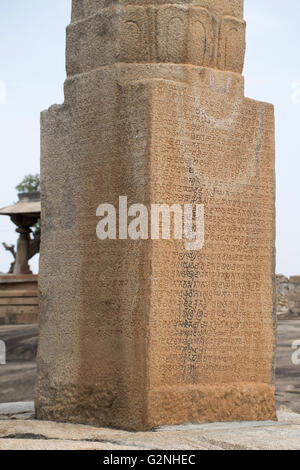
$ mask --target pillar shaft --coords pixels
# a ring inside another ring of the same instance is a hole
[[[30,269],[28,261],[29,255],[30,234],[31,230],[25,227],[22,227],[15,230],[20,234],[17,243],[16,262],[15,260],[14,273],[15,275],[30,274],[32,273]]]
[[[273,106],[245,98],[242,73],[245,45],[245,24],[242,17],[243,2],[239,0],[216,0],[171,4],[143,1],[133,5],[124,0],[110,6],[98,0],[73,1],[72,22],[67,31],[67,79],[65,85],[65,103],[42,113],[42,219],[43,231],[40,266],[41,311],[36,406],[38,419],[79,422],[141,431],[162,425],[219,420],[259,420],[276,418],[274,391],[275,312],[274,304],[275,228],[274,131]],[[128,205],[142,203],[150,210],[151,204],[204,205],[205,241],[201,251],[187,251],[184,240],[99,240],[96,235],[98,205],[108,203],[118,208],[119,196],[128,196]]]

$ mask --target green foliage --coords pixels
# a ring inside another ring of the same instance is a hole
[[[26,176],[25,176],[20,184],[16,186],[16,190],[20,193],[33,192],[40,191],[40,177],[39,173],[34,175],[30,174]],[[39,219],[38,222],[32,227],[32,231],[34,235],[39,235],[41,231],[41,223]]]
[[[20,184],[16,186],[16,190],[20,193],[29,192],[40,191],[40,177],[39,173],[34,175],[30,174],[30,175],[25,176]]]
[[[41,223],[40,218],[35,225],[34,225],[32,229],[33,233],[37,235],[40,234],[41,230]]]

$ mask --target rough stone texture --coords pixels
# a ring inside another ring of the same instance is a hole
[[[189,422],[276,419],[274,391],[275,305],[274,113],[271,105],[244,98],[243,78],[240,74],[243,65],[245,24],[242,19],[242,1],[216,1],[171,5],[143,2],[139,5],[120,4],[106,9],[100,0],[73,2],[73,19],[67,34],[67,72],[64,105],[52,107],[42,114],[42,218],[43,228],[40,271],[41,308],[36,407],[38,418],[110,426],[130,430],[146,430],[161,425]],[[187,252],[182,241],[99,241],[96,237],[96,209],[100,203],[113,203],[117,208],[119,195],[128,195],[128,204],[137,203],[201,203],[205,205],[205,245],[201,251]]]
[[[278,423],[270,421],[264,422],[250,422],[218,423],[199,425],[188,425],[173,427],[160,428],[152,432],[145,432],[131,433],[119,430],[95,428],[89,426],[33,421],[0,421],[0,450],[51,450],[70,449],[79,450],[90,449],[113,450],[278,450],[300,450],[300,415],[287,412],[278,412]]]
[[[289,289],[289,309],[292,314],[300,315],[300,276],[292,276],[291,278],[290,276]]]
[[[280,318],[286,318],[290,319],[295,318],[299,318],[300,312],[300,276],[292,276],[288,278],[282,275],[276,275],[276,284],[277,306],[277,314],[280,315]]]
[[[74,4],[73,21],[67,30],[67,70],[68,76],[90,71],[97,67],[121,62],[130,63],[168,63],[189,64],[212,67],[242,73],[245,49],[245,22],[234,15],[240,13],[241,2],[231,2],[225,7],[228,0],[202,2],[196,5],[179,2],[175,4],[145,1],[140,5],[133,5],[119,4],[118,8],[106,7],[101,7],[101,1],[97,0],[92,6],[89,1],[89,7],[84,5],[81,9]]]
[[[0,415],[16,415],[21,413],[25,413],[29,412],[33,413],[34,411],[34,403],[32,402],[15,402],[11,403],[4,403],[0,404]]]
[[[276,275],[276,284],[277,306],[277,313],[280,314],[284,314],[288,312],[289,310],[289,278],[286,277],[282,275]]]
[[[4,440],[0,439],[0,450],[12,450],[16,451],[33,450],[48,450],[46,451],[56,450],[60,451],[73,450],[91,451],[92,450],[135,450],[143,450],[143,448],[127,446],[125,447],[121,445],[97,442],[78,442],[80,441],[75,442],[68,440],[53,440],[35,439],[33,440],[29,438],[15,439],[11,439],[7,438]]]
[[[300,364],[295,364],[292,357],[298,350],[293,349],[292,346],[300,340],[300,324],[299,319],[284,319],[278,322],[278,337],[279,337],[276,355],[276,391],[277,407],[280,408],[285,407],[291,409],[296,413],[300,413]],[[300,358],[300,354],[298,354],[296,358]]]
[[[33,419],[35,415],[34,404],[33,402],[14,402],[12,403],[0,403],[0,420],[9,420],[18,419],[22,420],[29,419]]]
[[[34,398],[34,389],[36,377],[36,363],[37,341],[38,329],[37,325],[13,325],[11,326],[5,325],[0,327],[0,340],[3,340],[6,346],[6,364],[0,367],[0,403],[27,401],[32,401]]]
[[[239,19],[243,19],[243,8],[244,0],[186,0],[185,2],[181,2],[182,6],[190,7],[188,6],[201,7],[207,9],[215,15],[231,16]],[[72,5],[72,23],[100,12],[108,3],[103,0],[73,0]],[[154,0],[150,2],[147,0],[117,0],[114,5],[123,6],[129,5],[132,6],[159,6],[176,4],[179,2],[172,0],[167,2],[163,0]]]
[[[0,325],[32,324],[37,323],[39,311],[38,284],[38,276],[34,275],[4,275],[0,277]]]

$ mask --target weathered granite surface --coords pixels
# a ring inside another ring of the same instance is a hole
[[[20,419],[18,420],[34,419],[35,415],[35,410],[33,402],[14,402],[10,403],[0,403],[0,420],[7,420]]]
[[[300,276],[291,276],[289,280],[289,309],[291,313],[300,316]]]
[[[38,276],[26,274],[28,275],[0,275],[0,325],[20,325],[33,324],[37,323],[39,310],[38,285]]]
[[[287,412],[278,412],[279,422],[255,422],[213,423],[209,424],[177,426],[158,429],[154,432],[142,432],[132,433],[111,429],[104,429],[87,426],[35,421],[0,421],[0,450],[91,450],[227,450],[300,450],[300,415]]]
[[[78,0],[73,2],[72,22],[67,31],[67,79],[65,85],[65,103],[42,113],[42,213],[43,235],[40,264],[41,313],[36,406],[38,419],[86,423],[132,430],[147,430],[160,425],[188,422],[276,419],[274,377],[275,335],[275,190],[274,167],[274,111],[271,105],[245,98],[242,73],[245,48],[245,26],[242,0],[215,0],[175,4],[143,0],[130,4],[125,0],[110,6],[100,0]],[[183,240],[98,240],[96,236],[98,204],[109,203],[118,208],[119,195],[128,195],[128,204],[203,204],[205,208],[205,244],[201,251],[187,252]]]
[[[283,314],[287,314],[289,311],[289,278],[283,275],[276,275],[276,285],[277,307],[277,314],[281,315]]]
[[[36,361],[38,325],[0,325],[0,340],[4,341],[6,348],[6,365],[0,365],[0,403],[27,401],[32,401],[34,398],[34,389],[36,377]]]
[[[277,314],[280,315],[280,318],[284,318],[295,319],[300,317],[300,276],[292,276],[289,278],[285,276],[281,275],[277,275],[276,278],[277,307]]]

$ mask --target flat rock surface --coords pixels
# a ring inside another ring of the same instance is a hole
[[[15,402],[13,403],[0,404],[0,420],[10,420],[17,419],[21,420],[34,419],[35,415],[34,402]]]
[[[6,345],[6,365],[0,365],[0,403],[24,401],[32,401],[34,398],[34,387],[36,375],[36,363],[35,361],[37,349],[38,325],[5,325],[0,327],[0,340],[4,341]]]
[[[278,343],[276,357],[276,395],[278,408],[281,406],[285,406],[297,413],[300,413],[300,365],[293,364],[292,359],[293,350],[292,345],[295,340],[300,340],[300,319],[295,319],[293,320],[282,320],[278,322]]]
[[[278,422],[253,422],[217,423],[197,425],[189,424],[182,426],[175,426],[160,428],[152,432],[135,433],[110,429],[97,428],[88,426],[47,422],[15,420],[0,421],[0,450],[53,450],[57,449],[66,450],[87,450],[91,449],[100,450],[213,450],[274,450],[278,449],[289,450],[300,450],[300,415],[287,412],[278,412]]]

